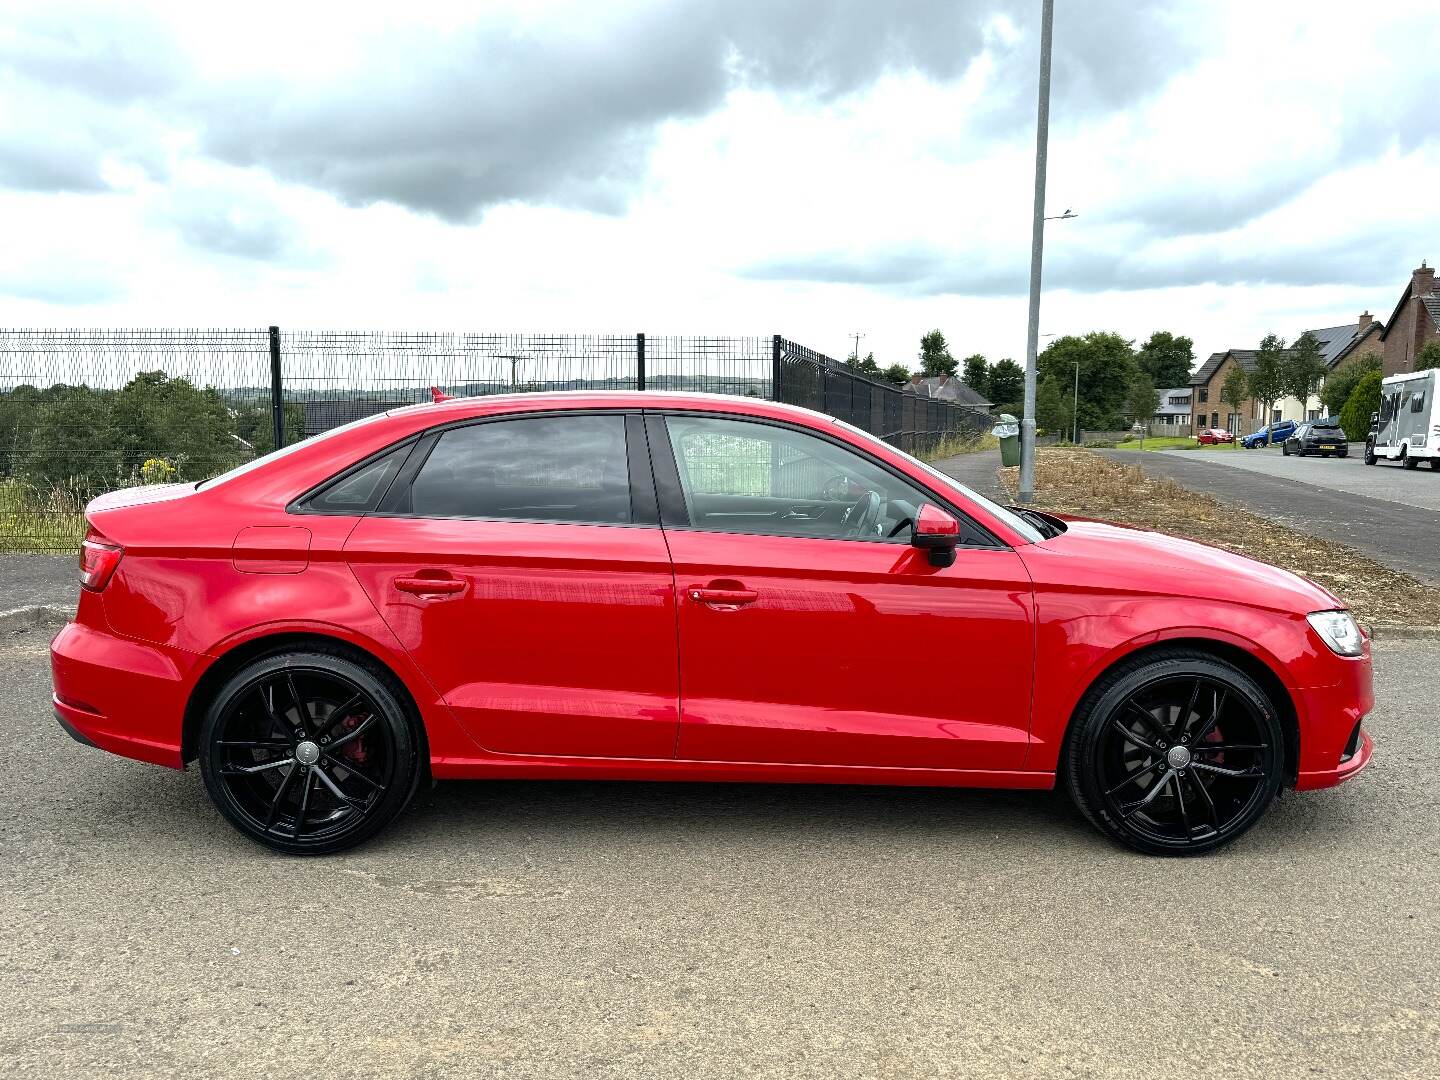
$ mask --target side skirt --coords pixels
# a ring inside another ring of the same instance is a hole
[[[927,769],[861,766],[600,758],[560,757],[468,758],[433,757],[430,767],[435,779],[515,779],[738,782],[938,786],[1047,790],[1056,785],[1053,771]]]

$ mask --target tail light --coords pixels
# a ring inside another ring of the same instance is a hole
[[[94,591],[99,591],[105,588],[124,555],[123,547],[95,537],[87,537],[81,544],[79,560],[82,587]]]

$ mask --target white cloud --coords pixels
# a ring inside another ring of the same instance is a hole
[[[25,107],[0,120],[0,218],[7,232],[0,288],[11,324],[374,326],[658,333],[781,333],[841,356],[854,330],[883,362],[912,362],[920,333],[941,326],[961,353],[1023,354],[1033,143],[1034,5],[1011,0],[933,7],[964,18],[903,20],[903,5],[715,3],[515,3],[474,13],[466,3],[404,11],[369,5],[153,5],[141,11],[39,4],[0,30],[0,93]],[[1304,12],[1238,1],[1136,6],[1115,1],[1059,10],[1050,187],[1052,212],[1073,205],[1081,217],[1048,227],[1044,332],[1114,329],[1139,338],[1160,327],[1193,336],[1199,353],[1352,318],[1364,307],[1382,316],[1436,234],[1430,207],[1440,152],[1429,119],[1440,96],[1439,27],[1428,2],[1397,3],[1357,16],[1350,4],[1308,3]]]

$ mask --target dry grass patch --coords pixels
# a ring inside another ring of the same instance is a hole
[[[1409,575],[1387,568],[1348,546],[1306,534],[1165,479],[1149,477],[1137,466],[1118,463],[1088,450],[1040,450],[1036,460],[1036,506],[1054,512],[1102,519],[1185,537],[1261,560],[1317,581],[1346,601],[1361,621],[1373,626],[1440,626],[1440,589],[1426,586]],[[1018,487],[1018,469],[1001,468],[998,476],[1013,497]]]

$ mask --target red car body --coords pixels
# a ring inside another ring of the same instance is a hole
[[[1197,436],[1197,442],[1201,445],[1211,445],[1227,443],[1233,443],[1236,439],[1232,432],[1222,429],[1212,429],[1202,430]]]
[[[909,457],[823,415],[759,400],[689,395],[578,392],[465,399],[401,409],[296,446],[211,484],[130,488],[97,499],[86,511],[94,538],[123,551],[102,588],[83,588],[75,618],[52,642],[55,711],[70,732],[104,750],[178,769],[196,755],[197,726],[208,696],[244,657],[270,642],[328,640],[359,650],[395,676],[420,713],[430,773],[436,778],[563,778],[870,783],[1052,788],[1064,740],[1086,690],[1117,663],[1167,644],[1197,644],[1236,664],[1272,692],[1289,732],[1287,782],[1302,789],[1335,785],[1366,766],[1372,747],[1358,725],[1372,707],[1370,655],[1337,656],[1307,623],[1306,613],[1344,606],[1319,586],[1270,566],[1181,539],[1076,519],[1057,535],[1038,540]],[[825,434],[936,496],[999,541],[984,547],[958,546],[950,566],[936,566],[915,546],[626,525],[620,527],[296,512],[295,499],[360,460],[423,430],[474,418],[595,411],[739,416]]]

